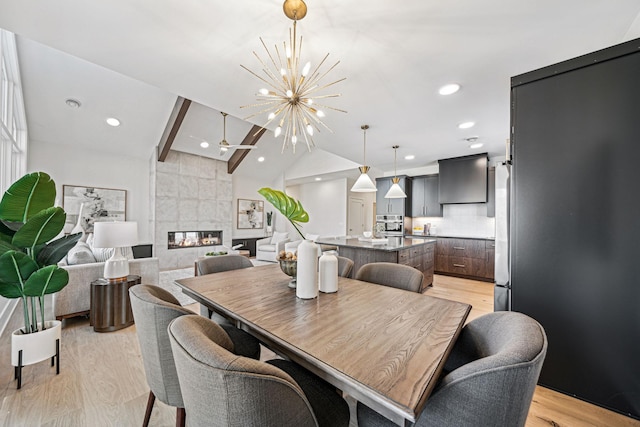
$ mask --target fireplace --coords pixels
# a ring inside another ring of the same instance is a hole
[[[211,230],[209,231],[176,231],[168,232],[168,249],[172,249],[189,248],[205,246],[216,246],[222,244],[222,230]]]

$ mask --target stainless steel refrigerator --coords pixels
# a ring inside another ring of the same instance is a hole
[[[509,217],[510,165],[508,160],[503,163],[496,165],[495,170],[495,269],[494,278],[495,276],[494,298],[494,311],[509,311],[511,308],[511,291],[509,263]]]
[[[639,39],[512,78],[511,145],[512,155],[510,220],[509,224],[510,280],[512,310],[522,312],[538,320],[546,330],[549,344],[540,379],[542,385],[636,418],[640,419],[640,39]]]

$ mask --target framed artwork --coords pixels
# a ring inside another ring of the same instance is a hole
[[[259,200],[238,199],[237,218],[237,229],[262,229],[264,222],[264,202]]]
[[[106,221],[126,221],[126,190],[112,189],[93,187],[87,187],[67,185],[63,185],[63,208],[67,215],[64,231],[69,233],[77,227],[80,227],[85,233],[89,233],[93,232],[93,226],[94,222]],[[81,231],[77,228],[75,232]]]

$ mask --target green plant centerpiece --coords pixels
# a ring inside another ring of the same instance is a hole
[[[56,195],[55,183],[47,173],[35,172],[24,176],[14,183],[4,194],[0,203],[0,295],[6,298],[22,298],[24,317],[23,334],[31,334],[45,329],[45,315],[44,296],[60,291],[67,285],[69,278],[67,271],[56,265],[77,242],[82,233],[67,236],[52,240],[61,233],[65,223],[66,215],[62,207],[54,207]],[[37,305],[40,311],[40,328],[37,319]]]
[[[294,199],[283,192],[266,187],[257,190],[262,196],[278,210],[281,214],[287,218],[295,229],[304,240],[305,238],[300,229],[302,223],[307,223],[309,220],[309,216],[300,202]],[[279,262],[281,270],[292,278],[289,285],[292,289],[296,287],[297,263],[297,258],[295,253],[279,253],[277,258]]]

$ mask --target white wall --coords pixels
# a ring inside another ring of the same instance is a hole
[[[347,234],[347,207],[348,191],[346,179],[336,179],[338,180],[323,181],[287,187],[287,193],[301,202],[304,208],[308,213],[310,218],[308,223],[303,225],[302,233],[318,234],[322,236],[335,236]],[[291,240],[296,240],[297,234],[293,228],[291,228],[290,235]]]
[[[48,173],[56,183],[58,197],[62,205],[62,185],[69,185],[101,187],[115,189],[123,189],[127,191],[126,208],[126,219],[138,222],[139,243],[149,243],[153,241],[149,227],[149,204],[150,198],[149,175],[149,164],[147,159],[138,159],[125,156],[116,156],[102,152],[86,149],[82,147],[38,141],[30,141],[29,156],[27,166],[28,172],[41,171]]]

